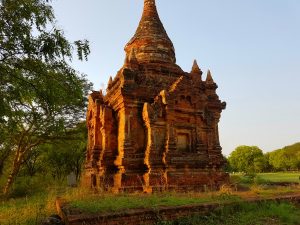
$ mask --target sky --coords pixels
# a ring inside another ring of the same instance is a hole
[[[227,102],[227,108],[223,111],[219,126],[220,140],[224,154],[228,156],[237,146],[242,145],[259,146],[265,153],[300,141],[300,0],[163,0],[156,0],[160,18],[167,32],[175,47],[177,63],[183,70],[189,72],[195,58],[203,71],[211,70],[213,78],[219,87],[217,92],[221,100]],[[53,4],[58,26],[64,31],[69,40],[88,39],[90,43],[91,53],[87,62],[80,62],[74,59],[72,64],[78,70],[86,74],[88,79],[94,83],[94,90],[106,87],[110,75],[114,77],[123,64],[125,57],[124,47],[135,32],[142,14],[143,0],[55,0]]]

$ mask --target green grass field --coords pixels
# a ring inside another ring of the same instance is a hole
[[[250,185],[254,183],[259,184],[268,184],[285,182],[290,183],[300,183],[299,176],[300,178],[300,172],[282,172],[278,173],[261,173],[249,175],[245,175],[241,173],[239,173],[231,174],[231,182],[234,183],[246,184]]]
[[[300,172],[296,172],[294,173],[261,173],[257,175],[260,178],[267,181],[274,182],[300,182]]]

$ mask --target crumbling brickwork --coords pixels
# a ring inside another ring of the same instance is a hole
[[[215,188],[227,181],[228,175],[221,170],[224,163],[219,141],[218,126],[222,110],[225,109],[226,103],[220,101],[216,91],[217,87],[209,70],[204,81],[202,77],[203,73],[195,60],[190,72],[184,72],[176,63],[175,50],[159,18],[154,0],[144,0],[144,8],[142,18],[135,34],[125,47],[126,58],[123,66],[114,78],[110,78],[105,96],[101,92],[93,92],[89,97],[89,103],[87,115],[87,121],[89,136],[87,155],[84,178],[84,183],[92,187],[117,192],[121,190],[151,192],[155,190],[175,189],[180,190],[202,190],[206,188]]]

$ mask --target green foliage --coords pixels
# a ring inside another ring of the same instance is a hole
[[[52,189],[57,189],[58,187],[65,188],[66,188],[66,184],[65,180],[63,181],[59,181],[54,179],[50,176],[43,174],[39,174],[32,177],[30,179],[26,176],[21,176],[17,177],[17,178],[13,185],[9,196],[7,197],[12,198],[18,199],[25,198],[34,198],[38,196],[46,194],[46,190],[49,191]]]
[[[87,143],[87,131],[86,127],[85,122],[83,122],[73,129],[69,131],[63,141],[57,141],[41,147],[46,148],[43,152],[45,153],[40,157],[44,163],[44,169],[46,172],[51,174],[53,178],[60,180],[64,179],[66,176],[72,172],[74,172],[78,180],[81,173],[81,168],[84,161]]]
[[[292,145],[284,147],[284,148],[270,152],[268,157],[269,159],[269,164],[277,171],[299,170],[300,170],[300,143],[297,143]]]
[[[23,162],[22,167],[19,174],[22,176],[28,176],[32,177],[42,170],[43,168],[43,163],[41,159],[40,161],[40,156],[43,152],[41,151],[43,150],[40,146],[36,146],[38,147],[32,149],[24,158]]]
[[[69,129],[65,136],[65,141],[57,140],[51,143],[42,145],[34,149],[25,159],[19,174],[17,176],[9,194],[11,198],[30,196],[41,193],[49,186],[56,186],[56,183],[63,187],[67,185],[66,178],[71,172],[75,173],[78,183],[80,176],[82,167],[85,157],[87,133],[85,122],[78,124],[74,129]],[[4,176],[0,181],[0,186],[5,184]]]
[[[12,191],[11,196],[18,192],[17,196],[24,196],[29,194],[34,191],[31,181],[39,177],[43,176],[48,178],[50,176],[56,180],[63,181],[66,176],[72,172],[74,172],[78,180],[79,179],[83,162],[85,158],[87,132],[85,122],[82,122],[74,128],[68,130],[64,136],[64,140],[58,140],[47,143],[37,147],[31,150],[24,159],[19,176],[16,180],[17,184]],[[26,181],[21,183],[20,180]]]
[[[240,146],[235,149],[230,155],[227,160],[228,164],[227,169],[232,172],[243,172],[247,173],[260,172],[285,171],[300,171],[300,143],[295,143],[295,144],[270,152],[263,154],[259,148],[255,146]]]
[[[15,0],[5,0],[0,3],[0,120],[0,174],[7,155],[14,154],[13,164],[4,192],[8,190],[19,171],[24,160],[40,145],[64,138],[66,131],[74,126],[84,118],[87,94],[91,86],[84,76],[73,69],[69,64],[72,59],[73,52],[76,48],[79,59],[86,59],[90,51],[87,40],[79,40],[72,43],[65,38],[63,31],[56,27],[54,13],[49,0],[18,0],[17,5]]]
[[[224,164],[223,168],[225,172],[231,172],[232,170],[231,165],[226,157],[223,155],[223,159],[225,163]]]
[[[3,172],[4,168],[4,163],[7,162],[8,159],[11,153],[11,151],[7,144],[6,145],[2,145],[2,147],[0,147],[0,177],[2,176],[4,171]],[[0,138],[1,141],[1,137]],[[0,135],[1,136],[1,133]]]
[[[254,185],[267,184],[268,182],[268,181],[264,179],[259,175],[261,174],[232,174],[230,177],[231,182],[234,184],[235,184],[246,187],[251,187],[249,186]]]
[[[250,174],[245,174],[243,175],[241,181],[243,182],[241,183],[248,184],[253,184],[255,183],[256,175],[257,174],[252,173]]]
[[[165,224],[172,225],[196,225],[200,224],[207,225],[233,225],[231,224],[240,225],[259,225],[263,224],[282,225],[294,225],[299,224],[300,216],[300,210],[293,205],[289,203],[262,203],[258,204],[250,203],[241,203],[236,205],[223,207],[207,216],[196,216],[185,218],[179,219],[173,222],[169,222],[163,221],[156,224],[161,225]]]
[[[239,146],[232,152],[228,158],[228,161],[232,170],[237,172],[254,173],[263,171],[265,163],[265,159],[262,150],[255,146]]]

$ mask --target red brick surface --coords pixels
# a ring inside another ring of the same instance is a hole
[[[222,167],[224,162],[219,141],[218,125],[222,110],[225,109],[226,103],[221,101],[216,93],[217,86],[209,70],[204,81],[202,77],[203,73],[195,61],[190,72],[184,72],[176,63],[175,50],[159,18],[155,4],[155,0],[145,0],[142,18],[135,34],[125,47],[126,58],[123,66],[114,78],[110,78],[105,96],[102,92],[93,92],[89,97],[89,103],[87,115],[87,122],[89,134],[88,147],[83,183],[88,186],[115,192],[140,190],[146,192],[169,189],[186,190],[202,190],[207,187],[213,189],[228,181],[228,174],[223,172]]]

